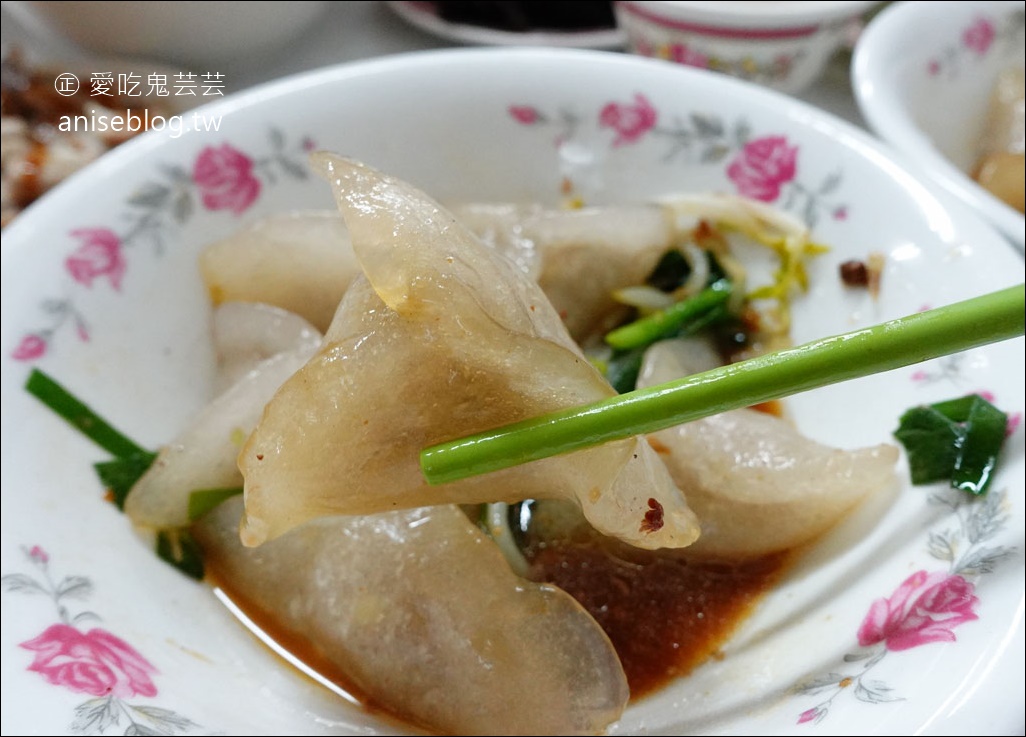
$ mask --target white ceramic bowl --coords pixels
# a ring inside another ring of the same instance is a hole
[[[883,10],[868,25],[857,41],[852,66],[852,83],[859,109],[870,127],[902,155],[1002,231],[1022,251],[1026,237],[1026,222],[1023,215],[978,185],[970,175],[976,163],[989,100],[997,75],[1004,69],[1024,66],[1024,7],[1022,2],[993,0],[988,2],[898,3]]]
[[[3,400],[0,572],[4,577],[0,654],[3,734],[67,734],[95,720],[111,733],[129,730],[126,713],[175,734],[399,734],[411,731],[360,709],[292,669],[239,625],[210,591],[159,561],[104,497],[90,466],[107,456],[22,390],[32,366],[51,374],[147,448],[166,443],[210,399],[214,384],[208,297],[198,275],[197,254],[206,244],[272,213],[299,207],[332,207],[329,187],[305,169],[305,152],[315,147],[341,152],[413,182],[442,200],[564,202],[567,183],[587,203],[639,201],[679,191],[745,193],[805,221],[832,250],[809,265],[810,292],[794,302],[794,339],[805,342],[1023,282],[1024,263],[991,228],[960,207],[951,208],[896,163],[877,138],[788,96],[733,79],[618,52],[485,48],[403,55],[330,68],[273,83],[193,111],[203,127],[177,137],[156,130],[123,145],[48,193],[4,231],[0,262],[0,378]],[[630,706],[611,734],[826,734],[1018,733],[1022,723],[1023,660],[1024,433],[1020,425],[994,478],[993,504],[952,507],[930,503],[944,489],[902,486],[891,503],[857,516],[812,548],[759,605],[717,656],[689,676]],[[787,401],[790,416],[806,435],[841,448],[887,442],[907,406],[980,389],[1015,417],[1024,412],[1023,341],[1018,339],[942,360],[800,395]],[[957,576],[973,595],[958,604],[959,619],[930,629],[954,637],[901,651],[877,647],[870,662],[858,642],[861,625],[887,608],[892,626],[905,624],[898,601],[923,594],[902,583],[920,570],[932,580]],[[837,266],[874,250],[887,258],[879,298],[842,286]],[[1006,552],[972,573],[934,556],[941,538],[967,556]],[[124,675],[112,700],[104,700],[102,675]],[[972,513],[988,534],[969,537],[959,522]],[[79,650],[42,652],[58,632]],[[90,649],[98,641],[123,644],[115,657]]]
[[[615,3],[618,22],[626,34],[630,50],[636,53],[721,72],[752,81],[789,93],[798,93],[818,79],[830,58],[848,39],[863,15],[879,2],[852,0],[811,0],[776,2],[730,2],[678,0],[665,1],[627,0]]]
[[[27,4],[65,37],[102,56],[119,55],[158,59],[189,66],[251,60],[258,65],[260,55],[277,51],[296,37],[328,8],[327,0],[301,0],[290,2],[245,2],[237,0],[157,2],[121,2],[106,0],[33,0]],[[219,69],[193,68],[194,72],[217,72]]]

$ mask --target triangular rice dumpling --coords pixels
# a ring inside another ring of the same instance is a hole
[[[580,351],[539,287],[509,260],[487,247],[434,200],[411,185],[349,159],[319,153],[314,162],[332,185],[364,273],[346,292],[318,354],[279,389],[238,458],[246,482],[242,541],[255,546],[317,516],[373,513],[438,504],[549,498],[576,499],[590,523],[602,532],[643,548],[684,547],[697,539],[697,522],[663,465],[644,439],[634,438],[453,483],[429,487],[417,463],[421,448],[551,411],[607,398],[615,392]]]
[[[211,568],[229,596],[270,626],[270,635],[310,645],[320,661],[332,665],[324,674],[337,670],[369,703],[435,732],[470,735],[503,734],[598,734],[620,716],[629,696],[626,678],[613,646],[598,624],[568,593],[549,585],[530,582],[514,575],[499,550],[458,507],[448,505],[363,516],[323,518],[304,525],[259,548],[243,548],[237,536],[240,507],[233,498],[192,528]]]

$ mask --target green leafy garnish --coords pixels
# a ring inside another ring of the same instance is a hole
[[[912,483],[918,485],[947,481],[955,488],[976,495],[985,494],[992,478],[1004,440],[1007,424],[1007,416],[978,394],[929,405],[913,407],[903,414],[894,435],[905,448],[908,458]]]
[[[156,546],[157,556],[191,578],[202,580],[204,576],[204,566],[201,548],[186,528],[177,528],[158,531]]]
[[[648,347],[657,341],[694,335],[714,325],[729,319],[730,314],[725,304],[721,301],[703,309],[696,309],[690,318],[685,317],[682,321],[648,321],[646,317],[624,327],[636,330],[635,336],[640,344],[635,347],[615,349],[605,362],[604,373],[608,381],[619,394],[635,390],[645,352]],[[719,300],[722,293],[718,289],[713,292],[716,296],[712,301]],[[678,302],[667,313],[686,302]],[[685,311],[681,310],[678,315]]]
[[[706,317],[711,311],[725,303],[731,292],[731,283],[726,279],[719,279],[694,296],[680,301],[668,308],[643,317],[633,322],[613,330],[605,336],[605,343],[617,350],[628,350],[646,347],[657,341],[678,335],[692,321]]]
[[[87,405],[79,400],[65,388],[48,375],[37,369],[32,369],[24,388],[53,411],[72,425],[88,438],[117,458],[122,458],[146,454],[147,452],[113,427]]]
[[[126,498],[130,490],[146,472],[157,457],[156,453],[141,450],[139,453],[107,461],[95,463],[94,468],[102,484],[111,492],[112,500],[119,510],[123,511]]]
[[[670,292],[681,286],[686,280],[691,271],[691,267],[679,248],[671,248],[664,253],[646,281],[649,285],[665,292]]]
[[[55,413],[96,444],[113,455],[115,459],[94,464],[94,468],[102,484],[111,491],[114,503],[121,511],[130,489],[145,473],[157,457],[156,453],[143,448],[116,429],[101,416],[46,373],[34,367],[26,381],[25,389]]]
[[[605,372],[606,379],[620,395],[635,389],[642,363],[645,349],[639,348],[637,349],[614,351],[606,363]]]
[[[117,430],[96,412],[51,377],[39,369],[33,369],[25,385],[26,390],[88,438],[115,457],[111,460],[95,463],[94,468],[103,486],[111,491],[113,503],[122,511],[129,492],[150,467],[157,457],[157,453],[143,448]],[[156,552],[159,557],[192,578],[202,579],[204,573],[201,550],[186,528],[157,531]],[[189,503],[190,519],[195,519],[228,497],[242,490],[213,489],[195,492]]]
[[[190,494],[188,502],[188,517],[190,521],[195,521],[228,499],[244,492],[242,487],[203,489],[194,491]]]
[[[733,284],[714,255],[702,250],[702,257],[708,261],[708,272],[705,289],[689,297],[673,301],[675,291],[682,287],[692,273],[692,265],[679,248],[671,248],[664,253],[646,280],[645,286],[657,294],[662,293],[670,304],[660,309],[653,309],[607,333],[603,341],[612,350],[601,366],[602,372],[616,391],[621,394],[635,390],[645,350],[658,341],[690,336],[730,319],[731,314],[727,304],[734,290]],[[640,305],[621,294],[617,297],[625,303],[636,307]]]

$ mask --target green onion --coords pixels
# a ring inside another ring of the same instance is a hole
[[[141,453],[108,461],[95,463],[94,468],[102,484],[111,491],[113,501],[119,510],[123,510],[126,499],[131,489],[146,472],[150,467],[157,457],[156,453],[145,451]]]
[[[731,285],[727,279],[720,279],[694,296],[676,303],[667,309],[653,313],[614,330],[607,334],[605,338],[606,343],[617,350],[629,350],[643,347],[676,333],[689,321],[702,316],[711,309],[724,303],[730,295]]]
[[[105,488],[109,489],[119,510],[123,510],[125,500],[130,490],[152,465],[158,454],[142,448],[117,430],[87,405],[51,377],[39,369],[32,369],[24,388],[87,437],[114,456],[112,460],[95,463],[94,468]],[[192,578],[203,579],[204,568],[201,550],[186,528],[158,530],[154,549],[158,557]],[[195,491],[189,498],[189,519],[195,519],[241,489],[212,489]]]
[[[188,502],[188,517],[189,521],[195,521],[228,499],[243,493],[243,487],[203,489],[191,492]]]
[[[111,491],[115,505],[122,511],[129,491],[149,468],[157,457],[156,453],[144,449],[117,430],[92,409],[46,373],[34,367],[26,381],[25,389],[50,409],[95,443],[115,456],[113,460],[96,463],[94,468],[102,484]]]
[[[634,390],[642,367],[644,355],[648,347],[659,340],[683,337],[696,334],[715,323],[724,321],[731,316],[725,304],[719,304],[671,332],[641,347],[624,350],[615,349],[606,363],[603,373],[608,381],[620,395]]]
[[[615,351],[607,362],[604,373],[607,380],[620,395],[635,389],[642,364],[645,349],[638,348],[636,349]]]
[[[149,452],[137,445],[113,427],[88,406],[73,396],[70,392],[41,370],[33,369],[25,385],[25,389],[94,442],[117,458],[145,455]]]
[[[645,283],[665,293],[671,292],[681,286],[687,279],[691,272],[691,267],[680,248],[671,248],[664,253]]]
[[[158,557],[191,578],[198,580],[202,580],[204,576],[204,567],[202,549],[186,528],[174,528],[158,531],[155,550]]]
[[[420,451],[420,466],[428,484],[440,484],[669,427],[732,409],[745,407],[831,384],[889,370],[1023,335],[1026,309],[1023,284],[975,298],[725,366],[654,387],[638,390],[580,407],[569,408],[488,431],[438,444]]]

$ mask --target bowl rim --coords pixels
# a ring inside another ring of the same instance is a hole
[[[888,144],[870,130],[805,100],[761,84],[706,69],[667,63],[661,59],[601,49],[527,46],[461,46],[411,51],[340,63],[294,73],[260,83],[236,94],[211,100],[189,111],[193,114],[224,117],[245,112],[265,99],[279,97],[285,90],[310,89],[345,78],[385,75],[410,68],[433,69],[454,64],[471,64],[478,58],[504,57],[518,63],[524,58],[543,59],[545,63],[557,63],[564,60],[585,61],[596,67],[647,66],[661,74],[699,76],[726,93],[748,95],[759,104],[784,111],[787,116],[803,125],[825,126],[833,130],[835,139],[845,147],[857,149],[860,154],[881,160],[894,158]],[[121,159],[139,156],[136,149],[153,150],[159,147],[165,131],[150,130],[142,133],[114,148],[47,191],[4,228],[4,234],[14,238],[35,219],[37,210],[59,207],[69,198],[74,200],[92,170],[120,167]],[[915,176],[921,185],[936,196],[938,189],[929,178],[920,176],[916,162],[904,160],[899,163],[905,173]],[[966,214],[989,226],[984,218],[970,211]],[[0,258],[5,262],[12,249],[0,250]]]
[[[818,31],[822,25],[852,19],[880,4],[883,0],[796,0],[781,2],[724,2],[716,0],[619,0],[613,4],[659,23],[683,23],[694,32],[712,31],[718,28],[743,29],[801,29],[811,32]]]
[[[905,113],[907,109],[893,70],[896,63],[911,56],[908,41],[909,29],[916,25],[916,20],[927,10],[922,3],[901,2],[883,9],[864,29],[854,48],[851,69],[852,88],[856,103],[869,128],[900,155],[912,161],[939,185],[976,211],[998,229],[1022,251],[1026,248],[1026,218],[978,184],[940,152]],[[983,6],[980,2],[962,2],[947,4],[946,8],[979,12]],[[992,4],[1007,7],[1023,6],[1016,2],[1001,2]]]

